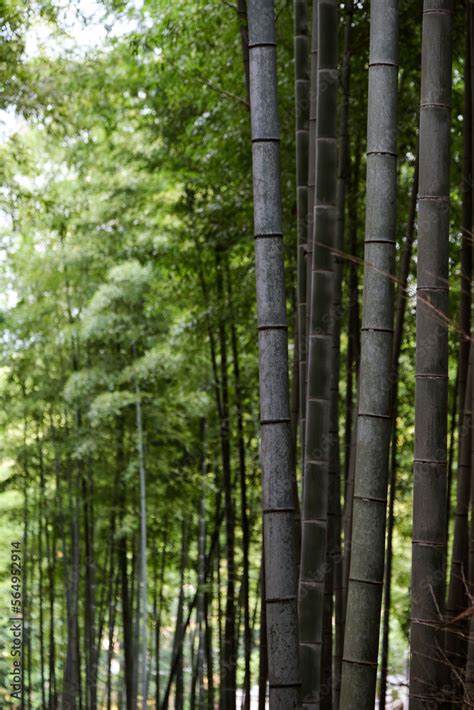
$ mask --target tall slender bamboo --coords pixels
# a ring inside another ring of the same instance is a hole
[[[213,592],[213,569],[211,567],[208,587],[205,592],[205,635],[206,657],[207,689],[207,710],[214,710],[214,671],[213,648],[212,606]]]
[[[302,667],[303,707],[313,707],[320,702],[323,603],[326,555],[329,450],[329,421],[331,388],[332,342],[334,323],[332,312],[334,289],[334,262],[333,251],[336,237],[337,147],[336,136],[338,3],[331,0],[319,0],[317,7],[318,42],[315,156],[315,189],[310,312],[306,414],[305,462],[302,519],[302,547],[299,592],[300,651]]]
[[[474,594],[474,516],[471,511],[474,511],[474,435],[471,434],[471,491],[470,500],[471,514],[470,529],[469,572],[469,590],[472,598]],[[469,627],[468,654],[468,660],[466,668],[466,693],[468,701],[474,704],[474,616],[471,616]],[[474,4],[474,0],[470,0],[469,7],[470,57],[471,89],[471,115],[474,116]],[[471,426],[474,409],[474,386],[473,382],[474,374],[474,345],[471,337],[470,354],[471,382]],[[473,160],[474,158],[474,131],[471,131],[471,139],[472,143],[471,147]],[[472,204],[474,209],[474,194],[472,196]],[[474,192],[474,185],[471,180],[471,188]],[[472,216],[472,223],[474,223],[474,213]],[[471,247],[473,243],[471,240]]]
[[[112,706],[112,662],[114,651],[114,637],[116,618],[117,595],[119,578],[115,571],[110,570],[109,597],[108,639],[106,666],[106,702],[107,710],[111,710]]]
[[[446,608],[447,621],[450,622],[471,606],[467,581],[469,577],[469,509],[471,478],[471,450],[472,422],[471,399],[472,373],[468,373],[463,408],[463,425],[460,431],[461,444],[458,471],[456,513],[451,564],[451,573]],[[447,686],[450,700],[454,704],[462,704],[463,681],[467,656],[468,622],[467,618],[461,618],[455,623],[448,623],[446,630],[446,656],[451,672],[451,683]]]
[[[204,623],[205,617],[205,553],[206,531],[206,484],[207,462],[206,453],[207,421],[203,418],[200,425],[201,457],[200,467],[201,471],[201,500],[199,522],[198,551],[198,598],[197,602],[198,644],[197,674],[198,686],[198,706],[199,710],[205,710],[205,695],[204,676],[205,654],[205,627]]]
[[[63,677],[63,704],[64,710],[76,710],[80,693],[79,631],[78,626],[79,600],[79,542],[80,538],[77,487],[78,474],[76,472],[69,482],[70,489],[68,493],[69,499],[68,503],[70,518],[70,537],[71,541],[70,562],[66,580],[67,589],[66,593],[67,607],[67,617],[68,627],[66,660]]]
[[[246,0],[237,0],[237,11],[239,19],[239,28],[241,40],[242,53],[244,66],[245,83],[248,105],[248,109],[250,109],[249,69],[249,59],[248,36],[247,4]]]
[[[306,293],[307,289],[306,278],[306,260],[308,197],[308,154],[309,132],[309,86],[308,63],[308,35],[307,0],[294,0],[294,46],[295,68],[296,159],[297,219],[298,250],[297,257],[297,306],[299,373],[299,411],[301,451],[304,451],[306,359]]]
[[[463,173],[462,196],[462,222],[460,311],[459,322],[460,330],[459,353],[458,398],[460,411],[459,416],[459,427],[462,428],[463,406],[466,386],[469,357],[471,318],[472,253],[473,199],[473,128],[472,67],[472,51],[470,25],[470,12],[468,4],[466,15],[466,47],[464,69],[464,100],[463,133]]]
[[[240,368],[239,344],[235,319],[231,275],[228,267],[226,277],[230,315],[231,338],[237,421],[237,437],[238,443],[241,521],[242,535],[242,578],[244,625],[244,697],[243,710],[250,710],[251,678],[251,640],[249,590],[249,562],[250,530],[248,510],[246,452],[244,436],[244,420],[243,391]]]
[[[352,416],[351,434],[348,466],[347,477],[345,489],[343,523],[344,549],[342,578],[343,594],[343,625],[345,633],[345,627],[347,612],[347,601],[349,581],[349,575],[351,559],[351,548],[353,517],[354,487],[356,456],[356,451],[357,427],[358,423],[357,416],[358,395],[357,393],[356,407],[353,407]]]
[[[397,161],[396,152],[398,49],[398,0],[374,0],[371,5],[367,150],[367,201],[364,260],[364,283],[359,396],[353,511],[352,548],[349,578],[341,689],[341,708],[374,709],[375,699],[380,612],[384,570],[385,527],[390,433],[390,379],[393,333],[393,284],[396,220]]]
[[[160,564],[159,587],[159,591],[157,601],[157,607],[154,611],[155,625],[155,704],[157,709],[160,708],[160,692],[161,686],[160,679],[161,657],[161,634],[162,616],[164,596],[164,587],[168,537],[168,522],[165,529],[162,547]]]
[[[474,435],[471,434],[471,510],[470,541],[469,576],[469,588],[471,596],[474,596],[474,513],[474,483],[473,479],[474,473]],[[470,56],[471,98],[471,116],[474,116],[474,4],[474,0],[470,0],[468,8],[469,14]],[[472,701],[474,705],[474,616],[470,618],[468,649],[468,663],[467,668],[471,669],[469,676],[471,681]],[[471,381],[471,425],[473,425],[474,407],[474,345],[471,337],[470,353]],[[474,208],[474,164],[472,168],[471,188],[473,192],[471,197],[473,210]],[[471,130],[471,154],[474,162],[474,131]],[[474,242],[471,235],[471,248],[474,248]],[[474,214],[473,212],[471,224],[474,224]]]
[[[356,407],[353,402],[353,382],[355,378],[358,389],[360,352],[360,327],[358,273],[358,233],[359,223],[358,216],[359,184],[361,161],[360,137],[356,139],[354,166],[351,172],[351,187],[350,198],[348,202],[348,212],[350,227],[350,242],[348,251],[350,255],[349,271],[348,338],[346,369],[345,435],[344,440],[345,453],[344,462],[344,504],[342,525],[344,538],[342,573],[342,632],[344,635],[350,563],[353,514],[353,500],[355,465],[355,444],[357,436],[357,411],[358,393],[356,393]],[[340,666],[342,674],[342,657]]]
[[[43,707],[46,707],[45,658],[45,651],[44,616],[44,588],[43,559],[44,555],[43,542],[44,530],[45,526],[43,521],[45,501],[45,482],[43,458],[42,446],[40,438],[37,432],[36,439],[38,449],[38,453],[40,476],[39,496],[38,505],[38,531],[37,535],[38,539],[38,594],[39,624],[39,663],[41,686],[41,698]]]
[[[468,652],[465,676],[465,695],[464,699],[468,707],[474,706],[474,615],[471,615],[469,622]],[[470,528],[469,555],[469,591],[471,598],[474,593],[474,517],[471,513]],[[473,369],[474,363],[474,346],[471,340],[470,353],[470,375],[468,386],[467,400],[470,406],[471,429],[472,425],[474,391],[473,381],[474,375]],[[474,469],[474,437],[471,430],[470,442],[471,444],[470,458],[471,470],[471,479],[470,502],[471,511],[474,510],[474,482],[472,477]],[[471,32],[471,41],[474,36],[474,32]],[[474,12],[471,16],[471,23],[473,20]],[[472,25],[470,29],[474,29]]]
[[[48,710],[55,710],[56,704],[56,643],[55,636],[56,622],[55,599],[55,589],[54,582],[55,578],[56,538],[57,513],[53,507],[52,526],[51,533],[46,535],[48,552],[48,575],[49,617],[49,677],[48,700]]]
[[[28,538],[29,532],[26,528],[23,548],[25,552],[23,560],[26,569],[29,562],[30,566],[27,572],[27,576],[23,589],[25,593],[24,599],[24,614],[27,621],[24,625],[26,633],[25,646],[25,672],[24,699],[25,710],[31,710],[33,697],[32,676],[32,625],[31,610],[32,606],[30,598],[32,596],[32,592],[34,581],[34,570],[32,545],[30,542],[28,548]],[[31,522],[27,520],[27,527]]]
[[[199,637],[197,666],[198,670],[198,706],[199,710],[205,710],[205,695],[204,676],[205,654],[204,631],[205,597],[205,592],[204,588],[205,582],[205,521],[206,507],[205,488],[203,482],[203,488],[201,496],[201,507],[199,523],[199,560],[198,565],[199,587],[198,614],[198,629]]]
[[[189,685],[185,692],[185,697],[189,698],[189,706],[190,710],[196,710],[196,692],[199,672],[198,665],[199,653],[196,647],[196,641],[198,644],[198,622],[197,617],[198,613],[196,613],[194,627],[188,638],[189,648],[189,661],[188,661],[191,672],[190,674]],[[183,705],[183,710],[184,710],[184,703]]]
[[[84,654],[86,661],[86,691],[88,707],[92,710],[97,708],[97,674],[98,668],[97,657],[96,620],[96,574],[94,554],[94,527],[92,503],[93,497],[93,489],[89,471],[82,477],[81,488],[84,525],[85,560],[86,564],[85,583],[85,613]]]
[[[392,369],[392,388],[391,401],[392,423],[390,458],[390,477],[389,502],[387,520],[387,536],[383,601],[383,615],[381,661],[380,699],[379,704],[381,710],[385,710],[388,664],[389,642],[389,626],[391,606],[391,594],[394,516],[394,508],[396,493],[397,475],[397,428],[399,365],[405,318],[407,297],[406,292],[411,261],[413,243],[415,234],[415,226],[419,172],[419,151],[417,146],[416,158],[404,247],[401,259],[393,344]]]
[[[260,625],[259,672],[259,682],[258,705],[258,710],[266,710],[267,687],[268,673],[267,642],[267,630],[265,608],[265,586],[264,563],[264,549],[262,556],[261,575]]]
[[[446,539],[448,332],[447,322],[450,165],[450,124],[452,29],[452,2],[448,0],[425,0],[423,16],[420,134],[419,223],[418,231],[415,440],[413,527],[410,694],[410,707],[415,710],[443,705],[442,691],[445,667],[443,663],[443,634],[437,626],[444,613]]]
[[[449,532],[451,520],[451,507],[453,472],[455,453],[455,446],[458,412],[459,380],[459,361],[457,364],[454,392],[452,398],[451,410],[448,414],[449,426],[448,464],[447,483],[446,518],[446,539],[449,540]]]
[[[120,595],[122,619],[124,655],[124,671],[126,706],[127,710],[134,710],[133,682],[134,662],[134,657],[132,648],[133,638],[131,608],[131,596],[129,586],[128,557],[128,549],[126,533],[122,533],[117,542],[117,547],[120,581]],[[125,466],[125,445],[124,441],[125,425],[123,417],[118,416],[116,426],[116,456],[117,478],[119,485],[119,508],[120,522],[125,518],[127,488],[126,482],[123,478],[123,473]]]
[[[251,112],[255,236],[260,388],[261,456],[263,475],[263,495],[266,593],[266,612],[268,628],[268,667],[270,686],[270,704],[273,709],[289,710],[299,706],[299,685],[295,539],[288,382],[287,324],[285,302],[279,161],[279,131],[277,109],[276,70],[276,44],[273,0],[251,0],[248,5],[250,66]]]
[[[360,325],[359,302],[358,254],[358,239],[359,223],[358,208],[360,187],[361,149],[361,139],[358,135],[355,142],[353,165],[349,164],[350,170],[349,180],[350,188],[348,207],[349,235],[347,252],[349,253],[348,304],[348,339],[346,365],[345,431],[345,443],[344,470],[346,487],[348,482],[354,429],[354,389],[353,385],[354,379],[358,382],[358,368],[360,357]],[[345,501],[344,518],[347,519],[348,506],[346,497]]]
[[[451,566],[446,608],[447,621],[454,618],[471,605],[467,585],[469,574],[469,506],[471,481],[470,456],[470,445],[471,427],[469,394],[466,382],[469,358],[471,318],[472,242],[472,123],[470,45],[469,21],[467,23],[464,79],[463,168],[462,237],[461,254],[460,333],[459,352],[458,400],[460,405],[459,418],[459,449],[456,508]],[[467,656],[467,644],[468,622],[464,619],[455,625],[449,624],[446,633],[446,655],[453,670],[451,674],[451,698],[453,702],[462,702],[462,684]],[[468,7],[465,18],[469,19]]]
[[[23,470],[23,526],[22,541],[23,563],[22,586],[23,621],[22,636],[22,653],[23,663],[21,667],[21,685],[24,695],[24,702],[25,710],[29,710],[31,706],[30,697],[30,689],[26,682],[27,678],[28,657],[29,645],[29,627],[30,623],[29,608],[29,574],[30,570],[29,547],[29,524],[28,493],[29,474],[25,444],[27,427],[25,418],[24,427],[24,449],[22,466]]]
[[[139,584],[140,590],[141,610],[140,639],[139,644],[141,681],[140,685],[142,710],[147,708],[148,674],[147,631],[147,531],[146,504],[146,478],[142,407],[142,395],[137,381],[135,385],[136,403],[136,420],[137,450],[139,465],[140,516],[140,579]]]
[[[66,531],[63,498],[62,468],[60,462],[58,441],[52,415],[50,410],[49,416],[50,420],[50,438],[52,443],[55,478],[55,494],[54,498],[55,520],[58,536],[65,546]],[[29,682],[27,686],[23,685],[25,689],[24,693],[25,699],[25,710],[31,709],[30,685]],[[56,710],[59,693],[59,683],[56,676],[54,685],[53,704],[52,710]],[[67,561],[65,553],[65,547],[63,547],[63,568],[65,576],[67,576]],[[30,657],[25,655],[25,669],[30,677]],[[26,593],[24,597],[25,619],[28,611]],[[29,634],[25,644],[25,651],[30,651]],[[27,481],[28,475],[27,460],[25,456],[25,475]],[[25,574],[27,570],[26,558],[24,559]],[[66,608],[67,610],[68,601],[66,596]],[[52,664],[55,665],[55,657]],[[25,537],[27,532],[25,528]],[[27,490],[25,487],[25,495]],[[25,518],[25,525],[27,521]]]
[[[131,611],[133,635],[132,646],[132,652],[135,660],[132,685],[134,706],[132,710],[139,710],[138,696],[139,692],[140,660],[139,656],[140,652],[141,609],[140,574],[141,563],[140,558],[140,535],[133,532],[131,543],[132,550],[131,569],[131,587],[130,591]]]
[[[220,564],[221,557],[220,550],[221,547],[219,538],[218,537],[217,550],[217,594],[218,638],[218,651],[219,685],[219,694],[220,706],[223,706],[223,685],[222,680],[223,674],[222,670],[223,662],[223,639],[222,616],[223,618],[222,609],[222,590],[221,577],[222,579]]]
[[[290,420],[291,434],[292,454],[294,466],[294,480],[293,485],[296,493],[296,497],[299,505],[299,496],[298,492],[296,470],[298,429],[300,428],[300,383],[299,370],[300,366],[299,349],[299,334],[296,309],[297,311],[297,307],[295,304],[295,311],[293,316],[294,330],[293,336],[294,346],[291,370],[290,403]],[[298,509],[295,503],[295,509],[296,519],[298,516]],[[296,522],[297,532],[300,524],[297,518]]]
[[[304,475],[305,446],[303,442],[306,431],[306,404],[307,382],[307,366],[310,320],[311,284],[313,241],[314,209],[315,180],[316,134],[317,77],[318,37],[318,0],[313,0],[312,5],[310,65],[309,100],[308,162],[307,227],[305,258],[305,283],[306,289],[305,304],[305,338],[303,350],[299,352],[300,360],[300,373],[304,373],[303,378],[300,374],[300,391],[303,396],[300,400],[301,414],[301,431],[304,431],[301,448],[302,470]]]
[[[468,7],[468,27],[470,42],[470,66],[471,88],[471,117],[474,117],[474,40],[474,0],[470,0]],[[471,176],[471,191],[472,189],[471,203],[474,211],[474,186],[473,182],[474,176],[474,166],[471,166],[472,171]],[[472,159],[474,162],[474,132],[471,125],[471,151]],[[474,225],[474,213],[471,217]]]
[[[334,567],[330,549],[332,545],[334,532],[329,519],[328,522],[324,591],[322,631],[321,662],[321,683],[318,707],[322,710],[332,710],[333,706],[333,676],[332,661],[333,639],[333,616],[334,606],[333,602],[334,586]],[[334,497],[329,490],[328,500],[328,517],[330,516],[331,504]],[[331,480],[329,480],[329,489],[331,489]]]
[[[183,662],[185,633],[186,629],[184,623],[184,600],[185,574],[187,565],[188,535],[188,528],[187,521],[183,519],[181,525],[181,546],[179,572],[180,579],[179,586],[178,604],[176,618],[175,629],[173,643],[173,655],[176,656],[179,649],[179,656],[177,661],[176,678],[176,690],[175,705],[177,709],[184,703],[183,672]],[[169,697],[165,696],[166,706],[163,702],[163,710],[168,707]]]
[[[224,637],[224,657],[222,683],[223,687],[223,710],[235,710],[236,704],[236,669],[237,661],[236,652],[237,642],[235,616],[235,511],[232,480],[230,442],[230,419],[226,324],[223,315],[223,309],[226,303],[224,288],[223,266],[220,249],[216,249],[216,291],[221,310],[218,327],[220,358],[220,372],[222,415],[220,424],[221,448],[225,509],[226,551],[227,574]]]
[[[335,322],[332,349],[333,368],[331,390],[330,445],[329,477],[332,482],[329,489],[330,499],[332,494],[333,504],[328,507],[329,526],[333,528],[329,557],[334,567],[335,623],[334,668],[334,704],[335,710],[339,708],[343,644],[343,598],[341,540],[341,480],[339,424],[340,341],[342,314],[342,292],[343,258],[347,185],[349,166],[349,110],[351,55],[351,41],[354,10],[354,0],[347,0],[345,4],[345,14],[343,56],[341,76],[342,95],[339,133],[340,137],[338,163],[336,247],[338,251],[335,262],[334,304]]]

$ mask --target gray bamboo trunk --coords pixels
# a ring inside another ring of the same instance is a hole
[[[205,550],[206,536],[206,480],[207,466],[206,451],[207,429],[207,422],[203,417],[200,428],[201,450],[201,498],[199,522],[198,543],[198,590],[197,607],[198,641],[197,676],[198,688],[198,702],[197,707],[201,710],[205,710],[206,704],[204,680],[205,654],[205,620],[206,568]]]
[[[336,138],[338,2],[328,0],[319,0],[317,7],[318,44],[315,151],[315,187],[309,335],[306,416],[305,458],[302,519],[302,546],[299,593],[299,608],[300,648],[302,671],[303,707],[318,707],[320,701],[323,609],[328,513],[329,423],[331,391],[332,353],[334,322],[332,310],[334,291],[334,260],[333,251],[336,239],[337,145]]]
[[[199,547],[198,576],[199,592],[197,609],[198,621],[198,630],[199,636],[197,669],[198,667],[198,706],[199,710],[205,710],[205,694],[204,677],[205,655],[204,622],[205,612],[205,547],[206,505],[204,474],[203,479],[201,499],[201,506],[199,524]]]
[[[349,178],[350,192],[349,190],[348,209],[349,235],[347,250],[349,262],[348,289],[348,338],[346,364],[345,430],[344,443],[344,473],[346,487],[348,483],[354,430],[353,422],[356,409],[354,405],[354,379],[358,384],[358,371],[360,356],[360,324],[358,286],[359,281],[358,272],[358,238],[359,224],[358,211],[361,156],[361,138],[357,136],[354,149],[354,162],[351,168]],[[344,517],[346,521],[347,501],[345,497]]]
[[[205,593],[205,630],[206,664],[207,688],[207,703],[205,707],[209,710],[214,710],[214,663],[213,654],[214,650],[213,641],[214,636],[213,631],[212,606],[213,592],[213,571],[211,567],[209,583]]]
[[[218,301],[221,306],[218,329],[219,337],[221,398],[222,409],[220,427],[222,467],[222,484],[224,488],[225,520],[226,538],[225,538],[227,573],[225,612],[222,678],[223,710],[236,710],[236,691],[237,645],[236,622],[235,589],[235,509],[233,491],[233,480],[231,466],[232,462],[230,446],[230,416],[227,348],[227,330],[224,315],[224,310],[227,306],[224,290],[224,278],[222,257],[220,248],[216,248],[216,289]]]
[[[449,699],[455,704],[462,703],[462,684],[467,656],[468,620],[462,619],[454,624],[449,622],[471,606],[471,602],[467,585],[469,577],[468,561],[469,557],[469,511],[471,476],[471,439],[472,435],[471,402],[472,372],[470,372],[466,384],[463,411],[463,424],[460,430],[460,456],[458,464],[457,498],[450,581],[446,607],[447,626],[445,643],[446,647],[446,655],[451,671],[451,681],[448,687]]]
[[[471,615],[469,621],[468,650],[465,678],[465,699],[467,707],[472,707],[474,704],[474,615]],[[474,390],[473,383],[474,347],[471,341],[470,354],[470,376],[468,386],[468,400],[470,404],[470,422],[471,426],[470,443],[471,482],[470,499],[471,511],[474,510],[474,482],[472,479],[472,473],[474,470],[474,437],[472,434],[472,415],[474,410],[473,405]],[[469,591],[471,598],[474,593],[474,516],[471,515],[470,527],[469,572]]]
[[[330,554],[334,533],[333,527],[331,523],[331,505],[335,499],[331,492],[331,480],[329,480],[328,511],[328,523],[325,570],[323,611],[322,632],[321,661],[321,682],[318,707],[322,710],[332,710],[333,681],[332,662],[333,636],[333,616],[334,606],[333,602],[334,586],[334,567]]]
[[[357,437],[357,417],[360,350],[360,324],[357,268],[359,263],[358,250],[358,210],[360,166],[361,162],[360,137],[356,141],[354,167],[351,179],[352,184],[348,204],[348,212],[350,227],[350,243],[348,251],[350,255],[349,271],[348,338],[346,369],[345,435],[344,440],[345,451],[344,464],[345,481],[343,518],[342,522],[344,543],[342,566],[342,630],[344,634],[346,613],[348,584],[351,554],[354,479],[355,471],[355,445]],[[354,407],[353,400],[353,383],[355,379],[357,389]],[[342,674],[342,657],[340,666]]]
[[[181,545],[179,575],[180,576],[179,591],[174,635],[173,642],[173,660],[176,659],[176,663],[173,663],[176,680],[175,701],[176,710],[180,710],[184,701],[183,678],[183,666],[184,644],[186,629],[184,622],[184,605],[185,601],[184,594],[186,569],[188,560],[187,556],[188,546],[188,522],[183,518],[181,525]],[[162,710],[167,710],[169,703],[169,684],[162,705]],[[172,672],[170,676],[172,680]]]
[[[267,644],[267,632],[265,608],[265,585],[264,562],[265,554],[263,545],[262,553],[261,576],[261,588],[260,626],[259,635],[260,639],[259,656],[259,677],[258,710],[266,710],[267,687],[268,673]]]
[[[79,541],[80,536],[77,489],[77,473],[74,477],[75,486],[72,482],[70,487],[74,487],[75,492],[69,491],[69,510],[71,518],[70,532],[71,540],[71,545],[69,569],[65,566],[67,570],[67,577],[65,577],[66,588],[66,606],[68,627],[66,660],[63,681],[63,710],[76,710],[80,693],[80,673],[78,617],[79,603],[79,566],[80,562]]]
[[[309,97],[308,52],[308,33],[307,0],[294,0],[294,45],[295,67],[296,158],[297,218],[298,252],[297,257],[298,341],[299,369],[299,411],[301,451],[304,451],[306,360],[306,293],[307,289],[306,278],[306,259],[305,254],[307,242],[308,187]]]
[[[401,259],[393,346],[392,369],[392,383],[391,406],[392,421],[390,463],[389,507],[387,519],[387,535],[384,588],[383,597],[383,611],[381,657],[380,698],[379,703],[380,710],[385,710],[387,683],[389,644],[391,601],[392,565],[393,555],[394,506],[396,497],[397,477],[397,427],[398,403],[399,363],[403,336],[407,299],[407,286],[412,256],[412,251],[415,234],[415,225],[418,189],[419,167],[419,150],[417,145],[415,167],[414,171],[405,241]]]
[[[343,627],[345,632],[345,627],[347,611],[347,602],[351,556],[351,548],[353,517],[353,507],[356,453],[357,425],[357,413],[359,398],[357,393],[356,405],[352,410],[351,438],[350,449],[348,453],[348,466],[344,500],[343,528],[344,548],[342,579]],[[342,660],[341,662],[341,675],[342,673]]]
[[[470,459],[470,440],[472,423],[470,419],[470,401],[466,382],[469,359],[471,315],[472,240],[472,122],[469,26],[467,22],[467,35],[464,78],[465,83],[464,96],[463,146],[464,150],[463,171],[462,240],[461,253],[460,331],[459,356],[458,397],[460,406],[459,419],[459,451],[456,508],[452,557],[446,611],[447,621],[455,617],[470,606],[467,582],[469,575],[469,507],[471,478]],[[450,692],[453,702],[462,702],[462,684],[467,656],[467,644],[468,622],[466,619],[458,623],[447,627],[445,641],[447,658],[453,669],[451,676],[452,687]],[[464,419],[466,410],[468,419]]]
[[[335,626],[334,663],[334,709],[338,710],[340,698],[340,686],[342,663],[343,639],[343,595],[341,541],[341,476],[339,430],[339,389],[340,367],[340,345],[341,323],[343,313],[342,294],[343,259],[346,197],[349,162],[349,135],[348,131],[350,80],[350,59],[352,26],[354,10],[354,0],[347,0],[345,7],[344,43],[341,79],[342,94],[340,124],[340,141],[338,162],[336,247],[339,253],[335,260],[334,304],[335,322],[333,337],[333,369],[331,395],[330,437],[331,442],[329,476],[333,483],[329,490],[334,496],[334,504],[328,507],[329,521],[333,520],[333,541],[329,556],[334,566]]]
[[[28,498],[28,479],[29,477],[25,453],[24,458],[23,495],[23,532],[22,543],[23,559],[22,590],[22,597],[23,615],[25,620],[29,620],[29,523],[28,506],[27,502]],[[23,622],[22,645],[22,653],[23,663],[21,667],[21,685],[24,695],[24,702],[25,710],[29,710],[31,706],[29,699],[30,689],[26,682],[26,673],[28,661],[27,655],[28,647],[28,623]],[[56,486],[56,496],[58,497],[59,486],[57,481]],[[26,451],[26,446],[23,450]]]
[[[244,638],[244,700],[242,710],[250,710],[251,692],[251,636],[249,590],[249,564],[250,528],[247,499],[246,451],[244,433],[244,412],[243,397],[244,393],[242,385],[240,370],[238,338],[235,321],[231,275],[226,261],[227,271],[227,281],[231,326],[231,337],[237,419],[237,437],[239,460],[240,497],[240,509],[242,536],[242,586],[243,592]]]
[[[311,52],[309,94],[308,173],[307,216],[307,228],[305,258],[305,284],[306,288],[305,321],[305,335],[304,348],[300,355],[300,372],[304,372],[304,378],[301,384],[301,392],[305,397],[300,401],[301,411],[301,430],[305,432],[302,437],[301,455],[302,459],[302,470],[304,475],[304,463],[305,451],[304,438],[306,431],[306,403],[307,381],[307,366],[310,320],[311,284],[313,241],[314,209],[315,179],[316,133],[317,72],[318,38],[318,0],[312,1]]]
[[[375,701],[379,631],[384,568],[386,507],[390,434],[391,367],[393,335],[393,280],[396,224],[397,144],[398,0],[373,0],[371,6],[367,151],[367,179],[363,306],[358,414],[351,551],[341,688],[341,709],[373,710]]]
[[[292,486],[292,462],[288,383],[288,342],[284,279],[279,156],[279,130],[277,109],[276,62],[276,44],[273,0],[251,0],[248,5],[254,209],[259,357],[261,440],[261,458],[263,473],[263,501],[265,564],[265,597],[268,632],[268,669],[270,688],[270,705],[273,710],[289,710],[299,707],[300,682],[298,656],[297,604],[294,505]]]
[[[415,439],[413,525],[410,694],[410,710],[441,706],[445,671],[442,631],[438,624],[444,613],[446,541],[448,338],[447,310],[448,306],[448,254],[449,232],[451,67],[452,41],[452,2],[448,0],[425,0],[423,17],[420,122],[420,156],[417,285]]]
[[[472,76],[472,49],[470,33],[470,12],[468,4],[466,15],[466,46],[464,76],[464,109],[463,132],[463,174],[462,197],[462,227],[460,313],[459,319],[460,331],[459,355],[458,396],[460,410],[459,415],[459,426],[461,429],[463,413],[462,409],[466,387],[469,358],[471,318],[471,305],[472,259],[473,193],[473,170],[472,166],[473,152],[473,109]]]
[[[469,622],[468,655],[466,668],[465,689],[466,701],[474,706],[474,616],[471,616]],[[472,597],[474,594],[474,515],[471,514],[470,531],[469,568],[469,591]],[[471,81],[472,83],[474,74],[474,0],[470,0],[469,9],[470,55],[470,61]],[[472,477],[474,469],[474,437],[471,432],[471,492],[470,499],[471,511],[474,511],[474,481]],[[470,367],[472,372],[473,366],[474,350],[471,339],[470,356]],[[474,93],[471,82],[471,114],[474,116]],[[471,418],[473,410],[474,389],[471,381]],[[474,132],[471,131],[471,143],[472,156],[474,156]]]
[[[43,560],[44,556],[43,547],[43,537],[44,533],[43,528],[44,496],[44,474],[42,468],[42,454],[40,450],[39,455],[41,474],[40,491],[38,503],[38,562],[38,597],[39,617],[38,621],[39,653],[39,665],[41,688],[41,696],[43,707],[46,707],[45,668],[45,648],[44,625],[44,606],[43,601],[44,587]]]
[[[136,418],[137,450],[139,465],[140,514],[140,580],[139,585],[140,589],[141,615],[139,648],[140,660],[140,681],[141,703],[142,709],[146,710],[147,705],[148,683],[147,625],[147,532],[146,509],[146,478],[142,414],[141,393],[137,381],[135,390],[136,396]]]
[[[106,706],[107,710],[111,710],[112,706],[113,679],[112,676],[112,662],[114,650],[114,644],[113,646],[116,620],[116,614],[117,598],[119,578],[117,574],[110,570],[109,595],[109,610],[107,636],[108,640],[108,645],[106,661]]]

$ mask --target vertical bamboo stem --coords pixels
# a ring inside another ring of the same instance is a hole
[[[449,221],[452,30],[452,2],[448,0],[425,0],[423,13],[420,130],[419,219],[417,272],[415,441],[413,523],[410,695],[411,710],[420,710],[430,704],[434,707],[441,707],[445,672],[442,631],[437,627],[444,614],[446,547],[448,346],[448,267]]]
[[[297,348],[299,363],[299,409],[301,450],[304,451],[304,447],[306,360],[306,300],[307,296],[306,261],[305,253],[307,242],[308,188],[309,100],[308,49],[308,35],[307,0],[294,0],[294,35],[295,81],[296,146],[297,227],[298,242],[297,263],[297,326],[298,340]]]
[[[336,135],[338,2],[319,0],[317,7],[318,41],[315,151],[315,187],[312,256],[306,416],[305,460],[302,517],[302,548],[299,593],[299,618],[303,695],[303,707],[317,707],[320,701],[322,646],[322,631],[328,511],[329,426],[334,318],[332,311],[334,292],[334,259],[332,251],[335,245],[337,220],[336,196],[337,190],[337,148]]]
[[[289,710],[298,707],[299,680],[294,511],[288,381],[287,320],[286,316],[281,209],[276,72],[276,44],[273,0],[251,0],[248,5],[249,25],[251,112],[255,235],[260,388],[261,454],[263,473],[263,498],[268,658],[268,668],[270,687],[270,704],[273,709]]]
[[[351,551],[341,688],[341,709],[346,710],[356,707],[360,710],[373,710],[375,699],[380,616],[384,569],[385,533],[391,414],[391,371],[393,336],[393,282],[396,226],[397,150],[398,0],[375,0],[371,3],[367,151],[367,178],[363,308],[360,372]]]

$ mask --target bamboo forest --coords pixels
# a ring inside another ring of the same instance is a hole
[[[456,710],[474,710],[474,487],[472,285],[473,219],[474,0],[0,0],[0,710]]]

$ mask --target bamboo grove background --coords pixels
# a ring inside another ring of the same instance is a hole
[[[472,578],[469,360],[472,252],[472,2],[364,1],[275,1],[275,29],[271,2],[122,0],[89,4],[13,0],[1,3],[0,70],[1,167],[0,572],[0,705],[11,706],[10,544],[22,542],[23,702],[24,709],[263,708],[276,659],[282,667],[271,707],[297,707],[301,671],[304,707],[339,708],[391,707],[409,682],[413,708],[472,706],[473,634],[469,634]],[[253,212],[252,169],[265,159],[262,181],[273,179],[277,149],[280,162],[281,223],[275,210]],[[367,460],[356,462],[358,396],[383,423],[366,426]],[[281,602],[280,617],[292,619],[283,643],[267,632],[264,597]],[[420,141],[420,99],[423,109],[442,107],[437,141]],[[270,353],[268,410],[259,400],[259,344]],[[416,287],[429,290],[442,325],[416,304]],[[443,391],[415,392],[415,371],[431,382],[448,375]],[[262,462],[285,475],[283,488],[262,486]],[[296,526],[279,527],[278,509],[295,507]],[[426,450],[432,421],[446,449]],[[262,546],[262,495],[266,513],[276,521]],[[285,388],[286,346],[280,336],[288,319],[289,392]],[[365,349],[372,369],[362,386],[359,367]],[[370,303],[367,271],[367,261],[378,264]],[[408,672],[410,623],[418,655]],[[351,568],[369,575],[363,591],[356,588]],[[422,5],[444,16],[430,29]],[[278,540],[294,538],[296,553],[292,557]],[[334,235],[331,247],[312,237],[314,222],[318,236]],[[275,276],[268,265],[284,258],[285,270]],[[438,467],[432,479],[423,478],[426,460]],[[324,491],[318,451],[326,448]],[[427,586],[423,564],[439,570]],[[386,529],[384,499],[384,471],[389,483]],[[383,402],[370,382],[386,382]],[[287,424],[260,430],[260,419]],[[323,406],[305,407],[305,379],[311,400]],[[429,604],[431,617],[414,629]],[[374,332],[390,333],[382,345]],[[271,92],[275,59],[277,92]],[[413,503],[414,474],[420,485]],[[354,471],[374,473],[355,480]]]

